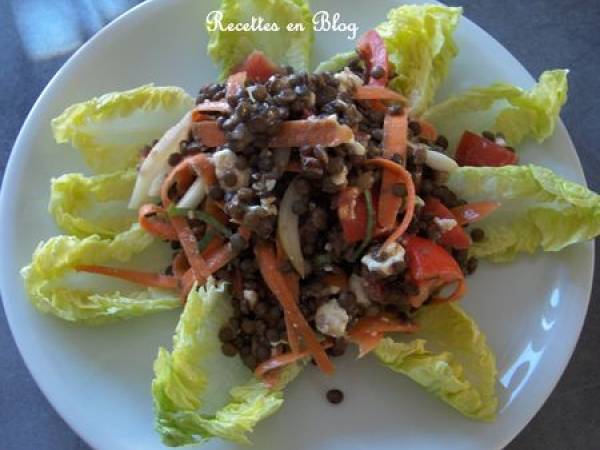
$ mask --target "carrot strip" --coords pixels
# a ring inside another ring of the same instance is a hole
[[[310,356],[310,350],[305,350],[300,352],[291,352],[282,354],[271,358],[258,365],[254,373],[257,378],[262,380],[268,387],[273,387],[278,383],[280,372],[279,370],[286,366],[294,363],[299,360]],[[331,347],[333,343],[329,341],[325,341],[321,346],[322,350],[325,350]]]
[[[184,252],[179,251],[176,255],[172,262],[173,272],[176,278],[181,279],[185,273],[190,267]]]
[[[216,175],[214,166],[206,154],[198,154],[183,160],[174,167],[162,183],[160,195],[164,207],[170,206],[171,200],[168,194],[173,184],[176,183],[178,195],[183,195],[193,182],[196,175],[200,174],[204,180],[206,184],[211,185],[216,182]]]
[[[420,135],[430,141],[434,141],[438,138],[438,134],[433,124],[428,121],[424,119],[419,119],[418,121],[420,125],[421,130]]]
[[[405,102],[406,98],[402,95],[394,91],[383,86],[371,85],[364,85],[356,88],[356,89],[352,97],[357,100],[392,100]]]
[[[310,327],[300,310],[291,291],[288,287],[277,266],[277,262],[274,250],[268,243],[258,243],[254,249],[260,272],[266,284],[281,304],[284,310],[289,314],[292,325],[298,330],[309,353],[313,355],[317,364],[323,372],[329,374],[333,373],[335,369],[324,350],[322,349],[315,333]]]
[[[339,124],[336,119],[305,119],[284,121],[278,134],[273,137],[267,146],[274,148],[297,147],[304,145],[316,146],[314,145],[322,145],[326,147],[334,147],[344,143],[348,143],[353,140],[354,134],[351,128],[346,125]],[[192,124],[192,132],[196,140],[208,147],[216,147],[227,143],[223,132],[218,126],[215,121],[201,121]]]
[[[354,134],[351,128],[346,125],[342,125],[338,123],[337,119],[327,118],[325,119],[318,119],[292,120],[283,122],[281,127],[279,133],[272,138],[269,144],[270,147],[298,147],[304,145],[322,145],[326,147],[334,147],[344,143],[348,143],[353,140]]]
[[[398,226],[386,240],[382,248],[384,248],[397,241],[405,232],[408,228],[414,215],[416,194],[414,185],[411,174],[402,166],[390,160],[382,158],[373,158],[375,159],[366,160],[363,164],[371,164],[379,166],[399,175],[406,186],[407,190],[407,202],[403,219]]]
[[[210,274],[213,274],[229,263],[236,255],[233,251],[230,244],[227,243],[209,255],[207,255],[206,262]],[[208,277],[195,277],[193,270],[190,268],[181,276],[180,285],[182,291],[182,295],[187,296],[195,281],[200,286],[206,282]],[[249,240],[251,233],[247,228],[240,227],[237,232],[247,240]]]
[[[161,207],[154,204],[147,204],[141,206],[138,212],[138,221],[141,227],[149,233],[163,240],[177,240],[178,238],[176,231],[166,217],[166,211]]]
[[[148,286],[161,288],[174,289],[178,287],[178,281],[176,277],[166,275],[158,273],[152,273],[119,268],[95,265],[79,265],[74,267],[76,271],[98,274],[113,277]]]
[[[293,353],[300,351],[300,343],[297,331],[290,318],[290,314],[284,308],[284,318],[286,326],[288,343]],[[298,303],[300,287],[299,282],[299,274],[295,271],[291,271],[287,273],[282,273],[288,288],[292,293],[295,302]],[[276,256],[279,268],[287,260],[289,259],[284,250],[279,239],[276,239]]]
[[[189,262],[190,262],[191,268],[197,280],[209,278],[208,277],[212,274],[206,262],[198,250],[197,240],[187,221],[187,218],[183,216],[175,216],[171,218],[171,222],[177,233],[179,240]]]
[[[359,358],[361,358],[374,349],[380,342],[386,332],[395,332],[412,333],[418,330],[418,326],[416,324],[405,322],[384,315],[373,317],[365,317],[361,318],[348,334],[349,340],[355,343],[359,346]]]
[[[394,194],[394,185],[402,181],[403,177],[389,170],[384,169],[383,171],[377,214],[377,220],[380,227],[388,230],[392,228],[396,222],[396,218],[403,202],[403,198]],[[396,154],[400,155],[405,162],[407,147],[407,143],[408,123],[407,114],[397,115],[389,114],[385,116],[383,129],[384,133],[383,146],[385,158],[390,158]]]

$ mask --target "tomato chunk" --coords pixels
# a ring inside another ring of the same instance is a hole
[[[518,156],[513,152],[479,135],[469,131],[465,131],[457,148],[455,158],[457,162],[460,166],[491,166],[495,167],[518,164]]]
[[[254,50],[245,60],[241,65],[237,67],[233,72],[245,71],[248,78],[249,79],[265,83],[270,76],[280,71],[280,68],[269,59],[262,51]]]
[[[452,212],[442,204],[440,200],[434,197],[429,197],[426,201],[423,210],[423,214],[430,214],[439,219],[448,219],[456,221],[456,225],[452,228],[446,231],[439,229],[442,233],[441,237],[438,242],[442,245],[447,247],[451,247],[459,249],[465,249],[469,247],[471,243],[470,238],[464,230],[458,223],[458,221]]]

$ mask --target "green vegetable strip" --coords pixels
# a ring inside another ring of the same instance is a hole
[[[215,218],[209,214],[203,211],[192,210],[185,208],[179,208],[172,205],[168,208],[167,212],[169,216],[186,216],[191,211],[194,217],[204,222],[213,228],[221,234],[227,238],[231,237],[232,233],[229,229],[222,224]]]
[[[208,246],[209,244],[215,236],[215,233],[211,230],[210,229],[206,231],[204,235],[198,243],[197,245],[198,249],[199,252],[203,252]]]
[[[367,212],[367,228],[365,237],[363,241],[359,247],[354,255],[353,260],[359,259],[359,257],[369,244],[372,239],[373,235],[374,227],[374,211],[372,201],[372,196],[370,190],[365,190],[364,193],[365,200]]]
[[[231,238],[232,232],[215,218],[209,214],[205,212],[201,211],[194,211],[194,215],[196,218],[201,220],[212,227],[221,234],[226,237]]]

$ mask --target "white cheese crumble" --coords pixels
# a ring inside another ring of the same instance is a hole
[[[266,211],[268,215],[275,215],[275,217],[278,213],[278,209],[275,203],[276,203],[276,198],[275,196],[271,196],[269,197],[265,197],[260,199],[261,207]]]
[[[356,274],[351,274],[349,281],[349,285],[350,289],[354,294],[358,303],[367,306],[371,303],[367,295],[365,288],[365,280],[361,277]]]
[[[344,70],[334,75],[334,78],[339,81],[339,92],[347,92],[356,88],[363,85],[363,80],[355,74],[347,67]]]
[[[238,170],[235,166],[237,158],[236,154],[228,148],[218,151],[213,154],[213,161],[217,178],[222,189],[226,191],[234,192],[248,185],[250,177],[250,169]],[[221,181],[225,174],[230,171],[235,173],[237,177],[237,183],[233,186],[227,186]]]
[[[424,201],[420,196],[416,195],[415,198],[415,206],[419,207],[423,207],[425,206],[425,202]]]
[[[348,169],[346,165],[345,166],[344,164],[342,169],[339,173],[330,176],[330,179],[333,184],[337,186],[341,186],[346,184],[347,182]]]
[[[338,304],[337,300],[333,299],[320,306],[317,310],[315,316],[315,321],[318,331],[325,335],[336,337],[342,337],[345,333],[349,318],[347,312]]]
[[[388,246],[388,247],[382,254],[383,259],[380,261],[374,258],[374,251],[369,251],[361,260],[362,264],[364,264],[370,272],[376,272],[384,276],[391,276],[394,272],[394,264],[404,262],[405,251],[403,246],[397,243],[395,243]]]
[[[455,219],[449,218],[444,218],[434,217],[433,221],[443,233],[451,230],[457,226],[457,222]]]
[[[252,290],[244,290],[243,293],[243,297],[248,303],[251,309],[253,309],[258,300],[258,295],[256,291]]]

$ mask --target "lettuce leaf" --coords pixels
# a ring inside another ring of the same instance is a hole
[[[164,132],[181,118],[193,105],[193,99],[179,87],[155,87],[150,84],[126,91],[110,93],[69,107],[59,116],[53,119],[51,125],[57,143],[70,143],[83,154],[85,161],[95,172],[103,173],[135,167],[139,153],[144,146],[161,137]]]
[[[114,172],[110,174],[87,177],[77,173],[66,174],[51,180],[51,193],[49,205],[49,211],[60,228],[67,233],[79,237],[85,237],[93,234],[97,234],[103,237],[113,237],[129,228],[136,221],[136,215],[126,208],[126,203],[122,203],[123,208],[117,208],[113,205],[119,201],[124,202],[128,199],[132,191],[136,177],[136,170],[132,170]]]
[[[60,282],[73,271],[75,266],[81,264],[102,264],[112,260],[120,262],[128,261],[133,255],[147,249],[155,239],[136,224],[126,231],[117,235],[112,239],[104,239],[97,235],[92,235],[83,239],[72,236],[58,236],[41,243],[33,254],[32,262],[21,270],[27,292],[34,306],[42,312],[51,314],[68,321],[90,324],[98,324],[125,318],[140,316],[180,307],[180,299],[173,293],[151,288],[126,294],[115,292],[103,294],[61,285]]]
[[[496,377],[496,366],[494,354],[486,343],[486,339],[473,320],[457,304],[442,304],[422,307],[416,314],[415,321],[421,326],[416,339],[409,342],[396,342],[390,338],[385,338],[375,350],[376,357],[386,366],[396,372],[406,375],[439,398],[468,417],[480,420],[494,420],[498,402],[495,391]]]
[[[289,65],[298,70],[305,70],[309,68],[310,55],[314,38],[312,23],[312,15],[308,2],[304,0],[223,0],[220,12],[222,16],[220,21],[212,20],[206,24],[209,36],[208,53],[215,63],[221,66],[221,78],[225,79],[237,65],[241,64],[250,53],[255,50],[260,50],[275,63],[283,66]],[[231,24],[251,22],[253,16],[262,17],[265,23],[277,23],[280,31],[222,31],[219,26],[219,22],[224,27]],[[301,23],[304,27],[305,31],[287,31],[286,27],[288,23]]]
[[[385,41],[390,61],[394,66],[397,76],[390,80],[389,87],[400,92],[407,97],[413,114],[418,116],[429,106],[441,82],[447,74],[452,60],[458,54],[458,49],[453,38],[453,34],[462,13],[462,8],[429,5],[405,5],[391,10],[388,14],[387,21],[377,26],[376,29]]]
[[[519,252],[532,253],[540,248],[545,251],[558,251],[569,245],[594,238],[600,234],[600,196],[579,184],[566,180],[548,169],[533,165],[523,166],[488,167],[461,167],[451,174],[447,185],[460,197],[470,201],[481,200],[495,200],[504,204],[500,210],[478,224],[485,232],[485,239],[471,246],[471,255],[497,262],[511,261]]]
[[[339,53],[333,56],[329,59],[320,63],[315,70],[316,73],[331,72],[337,72],[342,70],[349,65],[352,60],[357,57],[357,53],[353,51],[343,53]]]
[[[502,132],[509,143],[514,146],[529,136],[540,142],[552,135],[561,109],[567,99],[568,84],[567,80],[568,70],[553,70],[543,72],[535,86],[529,91],[504,83],[496,83],[486,87],[476,87],[454,96],[428,109],[424,114],[424,118],[433,122],[442,133],[451,134],[453,129],[462,131],[467,128],[477,132],[487,129]],[[486,111],[488,114],[479,114]]]
[[[283,403],[282,389],[299,373],[301,366],[297,364],[287,367],[279,386],[271,390],[254,378],[238,357],[228,358],[222,354],[218,331],[228,320],[232,313],[228,292],[223,283],[217,284],[212,278],[199,290],[193,289],[189,295],[175,332],[172,353],[161,347],[154,365],[155,377],[152,384],[155,414],[155,426],[167,446],[178,446],[201,442],[215,436],[240,443],[249,443],[247,435],[259,421],[276,412]]]

